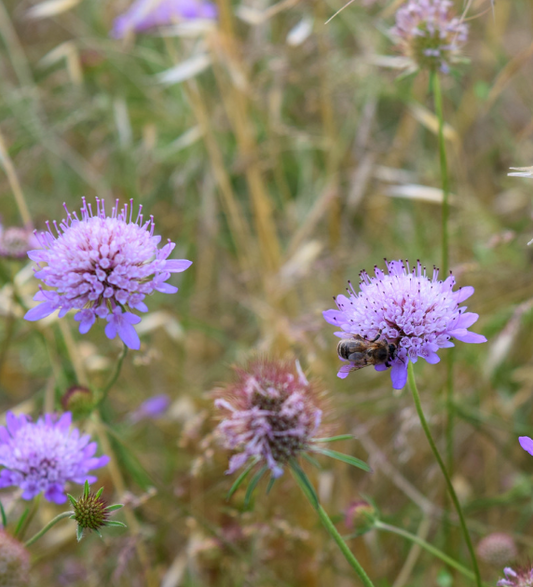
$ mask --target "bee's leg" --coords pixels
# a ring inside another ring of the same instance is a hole
[[[377,341],[380,337],[381,335],[381,331],[379,331],[378,334],[373,340],[369,341],[369,342],[373,343]]]

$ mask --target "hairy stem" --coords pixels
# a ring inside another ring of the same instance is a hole
[[[418,536],[400,528],[387,524],[378,520],[375,523],[375,528],[393,533],[403,537],[418,545],[436,557],[468,578],[475,581],[476,577],[474,573],[455,560],[436,548],[426,541]]]
[[[293,475],[305,495],[317,513],[322,523],[330,535],[334,540],[350,565],[355,571],[363,584],[367,587],[374,587],[372,582],[361,565],[356,558],[338,531],[328,515],[321,505],[316,501],[316,497],[312,495],[310,489],[311,485],[304,472],[299,467],[297,473],[293,468]]]
[[[460,523],[464,536],[472,561],[477,587],[481,587],[482,583],[478,564],[470,536],[460,504],[443,461],[439,453],[436,445],[432,437],[428,424],[424,415],[414,375],[414,366],[410,361],[408,364],[408,378],[409,384],[421,424],[434,455],[444,476],[449,494],[452,500],[458,515]]]
[[[56,524],[60,521],[64,519],[73,515],[73,511],[68,511],[62,513],[58,515],[54,518],[45,526],[31,538],[25,542],[25,546],[28,547],[37,541],[41,537]]]

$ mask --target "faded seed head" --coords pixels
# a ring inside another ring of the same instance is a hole
[[[23,587],[29,584],[30,557],[28,552],[22,544],[2,530],[0,530],[0,587]]]

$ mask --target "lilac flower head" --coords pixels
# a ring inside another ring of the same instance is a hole
[[[217,18],[217,9],[214,4],[206,0],[135,0],[126,12],[115,19],[111,35],[115,38],[123,38],[130,32],[143,32],[154,27],[169,25],[185,20],[206,19],[212,20]]]
[[[438,270],[434,269],[432,278],[427,277],[426,270],[420,263],[411,271],[408,262],[398,261],[387,262],[388,276],[375,266],[375,277],[371,277],[363,270],[360,275],[360,292],[356,292],[350,282],[348,290],[349,298],[341,294],[335,298],[338,309],[323,312],[325,320],[343,330],[334,334],[344,339],[359,335],[368,340],[373,340],[378,336],[397,348],[390,363],[392,384],[395,389],[402,389],[406,383],[408,361],[416,362],[420,356],[433,365],[440,361],[437,352],[440,348],[454,347],[450,337],[470,344],[486,342],[486,337],[466,330],[479,319],[477,314],[465,312],[466,308],[458,305],[474,293],[474,288],[469,286],[452,292],[456,279],[451,275],[444,281],[438,281]],[[344,379],[356,366],[354,362],[346,361],[337,374]],[[381,372],[389,367],[385,364],[376,364],[375,369]]]
[[[290,459],[307,450],[321,423],[322,410],[318,408],[318,394],[313,385],[308,382],[298,364],[272,360],[253,360],[245,368],[236,369],[237,381],[225,388],[214,404],[227,413],[217,428],[227,449],[240,451],[231,457],[227,474],[232,474],[252,458],[264,461],[270,470],[272,477],[277,478],[283,474],[283,465]]]
[[[11,411],[6,414],[7,427],[0,427],[0,466],[4,467],[0,472],[0,487],[17,486],[23,490],[22,498],[30,500],[43,491],[46,500],[59,504],[66,502],[65,487],[66,482],[82,484],[86,481],[93,482],[97,478],[88,474],[88,471],[107,465],[109,456],[94,457],[97,447],[96,442],[90,442],[89,434],[81,436],[77,429],[68,430],[71,424],[71,415],[68,411],[58,418],[48,414],[34,422],[24,415],[17,417]]]
[[[29,251],[28,256],[39,265],[34,275],[51,289],[45,290],[41,287],[33,299],[42,303],[26,313],[25,319],[35,321],[48,316],[58,309],[60,319],[71,309],[79,310],[74,318],[80,323],[79,330],[81,334],[87,333],[98,318],[107,320],[105,331],[108,338],[113,339],[117,334],[128,348],[140,349],[140,339],[134,327],[142,319],[131,311],[147,312],[148,308],[144,302],[145,297],[155,291],[171,294],[177,292],[178,288],[166,283],[172,273],[185,271],[193,262],[186,260],[166,260],[176,245],[170,241],[159,250],[160,236],[155,236],[153,216],[144,222],[141,205],[135,222],[132,218],[133,201],[119,209],[118,200],[110,215],[106,214],[104,201],[97,198],[95,215],[83,197],[80,218],[65,207],[67,218],[58,225],[53,221],[57,236],[53,234],[49,222],[47,232],[36,233],[42,249]]]
[[[29,553],[23,544],[2,530],[0,530],[0,585],[8,587],[25,587],[29,585],[30,557]]]
[[[497,587],[533,587],[533,568],[529,565],[525,567],[519,568],[515,570],[509,567],[504,568],[504,574],[505,578],[501,579],[497,582]]]
[[[392,35],[398,40],[399,48],[405,56],[409,57],[416,63],[418,67],[433,70],[439,70],[447,74],[450,70],[450,64],[457,61],[462,47],[466,42],[468,34],[468,27],[460,18],[451,16],[451,10],[453,3],[449,0],[409,0],[398,9],[396,16],[396,24],[391,31]]]

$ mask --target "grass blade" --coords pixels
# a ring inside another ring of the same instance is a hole
[[[254,490],[262,477],[269,467],[265,464],[254,476],[250,482],[247,488],[245,496],[244,503],[245,507],[248,507]]]
[[[226,497],[226,501],[229,501],[230,499],[237,490],[248,475],[257,461],[254,458],[244,470],[238,477],[233,484],[228,492]]]
[[[307,476],[298,463],[295,459],[291,459],[290,464],[295,478],[301,488],[308,497],[310,501],[317,510],[319,505],[318,497],[313,486],[312,485]]]
[[[353,439],[353,435],[349,434],[342,434],[344,435],[340,435],[329,437],[312,439],[314,443],[323,442],[331,442],[344,440]]]

